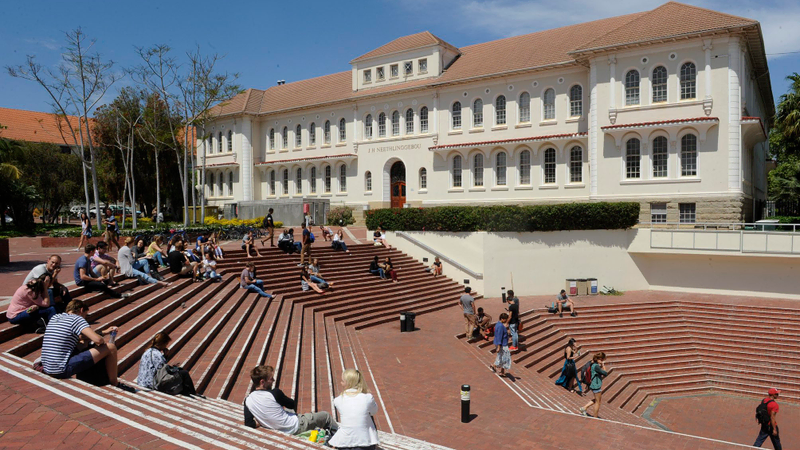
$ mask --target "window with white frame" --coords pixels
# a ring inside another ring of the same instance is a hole
[[[206,150],[208,154],[213,154],[213,135],[210,135],[208,138],[208,143],[207,150]]]
[[[316,194],[317,188],[316,190],[317,171],[316,167],[311,166],[313,167],[310,168],[309,174],[310,173],[309,177],[310,193],[315,194]]]
[[[338,125],[339,138],[339,142],[346,142],[346,120],[343,118],[341,118]]]
[[[372,139],[373,135],[373,122],[371,114],[367,115],[364,121],[364,134],[366,139]]]
[[[363,75],[364,83],[369,83],[371,82],[372,74],[371,69],[366,69],[368,70],[364,70]]]
[[[275,150],[275,129],[271,128],[269,132],[269,149],[271,150]]]
[[[379,81],[381,81],[385,79],[384,67],[377,67],[376,70],[376,79]]]
[[[696,203],[679,203],[679,223],[696,223]]]
[[[652,77],[651,81],[652,85],[652,99],[653,103],[666,102],[667,100],[668,74],[667,69],[663,66],[659,66],[653,69]]]
[[[223,146],[223,133],[219,131],[218,136],[217,147],[217,151],[218,153],[222,153],[223,149],[222,144]]]
[[[687,62],[681,66],[680,75],[680,84],[681,100],[688,99],[696,99],[696,77],[697,73],[695,64],[691,62]]]
[[[408,61],[404,63],[404,73],[407,77],[408,76],[413,74],[413,63],[412,61]]]
[[[395,111],[392,112],[391,118],[392,132],[392,136],[399,136],[400,134],[400,116],[399,112],[395,110]]]
[[[216,191],[220,197],[225,195],[224,194],[223,186],[224,182],[224,175],[223,173],[219,173],[219,177],[218,179]]]
[[[452,188],[462,188],[462,158],[459,154],[453,157],[452,164]]]
[[[421,168],[419,172],[419,189],[422,190],[427,190],[427,172],[426,168]]]
[[[582,116],[583,111],[582,92],[582,86],[578,85],[573,85],[570,89],[570,117],[578,117]]]
[[[495,161],[495,178],[497,186],[507,186],[507,154],[504,152],[500,152],[496,154]]]
[[[302,128],[300,124],[296,124],[295,135],[295,147],[297,148],[301,147],[302,143]]]
[[[640,101],[640,73],[636,70],[629,70],[625,77],[625,105],[629,106],[632,105],[639,105]]]
[[[390,66],[390,77],[393,78],[397,78],[399,75],[399,71],[398,64],[394,64]]]
[[[228,131],[227,142],[227,150],[228,152],[232,152],[233,150],[233,131],[231,130]]]
[[[271,170],[269,174],[269,185],[270,195],[275,196],[276,194],[276,174],[275,170]]]
[[[519,123],[525,123],[530,122],[530,94],[527,92],[522,92],[519,97],[518,105],[519,113]]]
[[[381,138],[386,137],[386,114],[382,112],[381,112],[378,117],[378,137]]]
[[[366,171],[365,176],[365,191],[367,192],[371,192],[372,190],[372,176],[370,171]]]
[[[519,179],[520,185],[531,185],[531,152],[528,150],[523,150],[519,156]]]
[[[285,196],[289,194],[289,170],[285,168],[282,172],[282,185],[283,195]]]
[[[216,185],[215,175],[212,171],[209,176],[209,183],[208,181],[209,187],[209,196],[211,197],[215,197],[217,196],[215,192],[214,192]]]
[[[668,177],[668,142],[666,137],[662,136],[658,136],[653,140],[652,149],[653,178],[664,178]]]
[[[543,120],[555,120],[555,92],[553,88],[548,88],[543,95]]]
[[[474,100],[472,110],[472,128],[479,128],[483,126],[483,104],[482,99],[479,98]]]
[[[503,95],[501,95],[496,98],[495,103],[495,125],[506,125],[506,97]]]
[[[346,165],[342,164],[339,169],[339,192],[343,193],[347,192],[347,184],[346,169]]]
[[[484,182],[483,178],[484,172],[484,161],[483,154],[478,153],[473,156],[472,178],[474,187],[480,187],[484,186]]]
[[[451,128],[454,130],[461,130],[461,103],[457,101],[457,102],[453,103],[452,108],[452,115],[451,113],[452,121]]]
[[[697,137],[693,134],[686,134],[681,139],[681,176],[697,176]]]
[[[421,73],[427,73],[427,58],[423,58],[418,60],[418,72]]]
[[[414,133],[414,114],[413,109],[409,108],[405,114],[405,134],[410,135]]]
[[[296,189],[296,193],[301,195],[303,191],[302,187],[303,175],[302,168],[297,168],[296,171],[295,183]]]
[[[331,143],[331,125],[330,120],[326,120],[324,124],[324,143],[328,145]]]
[[[232,197],[234,196],[233,185],[233,181],[234,175],[233,177],[233,172],[229,172],[228,175],[228,196]]]
[[[556,150],[553,148],[547,148],[544,153],[544,184],[556,184]]]
[[[326,193],[330,193],[331,191],[331,186],[332,170],[330,165],[326,165],[324,168],[324,192]]]
[[[581,146],[573,146],[570,151],[570,164],[569,168],[570,172],[570,183],[582,183],[583,155]]]
[[[316,145],[316,126],[314,122],[312,122],[309,126],[309,145],[312,146]]]
[[[626,177],[628,179],[639,179],[641,175],[640,165],[641,161],[641,144],[639,139],[635,138],[631,138],[626,143],[626,155],[625,159]]]
[[[428,108],[424,105],[420,110],[420,133],[426,133],[429,131],[428,122]]]
[[[651,223],[667,223],[667,203],[662,202],[660,203],[651,203]]]
[[[288,147],[288,127],[284,127],[282,131],[282,149],[287,149]]]

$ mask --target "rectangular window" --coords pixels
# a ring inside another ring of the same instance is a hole
[[[310,193],[315,194],[317,189],[316,188],[316,182],[317,174],[316,167],[312,167],[310,170],[310,175],[309,179],[310,187]]]
[[[679,206],[679,222],[688,224],[692,223],[696,223],[696,203],[680,203]]]
[[[376,78],[379,82],[380,81],[384,80],[385,77],[384,72],[384,67],[379,67],[377,68],[376,69]]]
[[[324,170],[324,192],[326,193],[330,193],[331,191],[331,181],[332,177],[331,170],[331,166],[326,166]]]
[[[409,61],[404,63],[404,73],[407,77],[408,76],[413,74],[413,62],[411,61]]]
[[[302,169],[298,168],[296,171],[296,181],[295,179],[296,187],[296,193],[298,194],[302,194]]]
[[[418,60],[418,72],[421,73],[427,73],[427,60],[428,59],[424,58]]]
[[[582,167],[583,163],[582,158],[582,149],[579,147],[575,147],[571,150],[570,159],[570,183],[582,183]]]
[[[371,81],[371,77],[372,73],[370,68],[369,70],[364,70],[364,83],[370,83]]]
[[[667,223],[667,203],[651,203],[651,223]]]
[[[554,149],[549,149],[545,151],[544,178],[544,184],[552,184],[556,183],[556,153]]]
[[[483,156],[479,154],[473,158],[474,163],[473,166],[473,186],[478,187],[482,187],[484,184],[483,179],[484,169],[483,160]]]
[[[520,164],[519,168],[520,174],[520,185],[531,185],[530,171],[531,161],[531,154],[529,150],[525,150],[520,153]]]
[[[399,69],[398,64],[394,64],[390,66],[390,77],[393,78],[397,78],[399,75]]]
[[[681,138],[681,176],[697,176],[697,139],[695,135],[687,134]]]

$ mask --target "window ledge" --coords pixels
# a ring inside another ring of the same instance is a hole
[[[342,147],[347,145],[347,143],[345,142],[340,142],[335,145],[337,147]]]
[[[478,187],[472,187],[467,190],[470,192],[485,192],[486,190],[486,188],[482,186]]]
[[[347,196],[348,195],[347,192],[340,192],[335,195],[339,197],[343,196]]]
[[[370,81],[364,81],[363,84],[366,85],[373,83]]]
[[[491,128],[492,131],[504,130],[508,130],[508,126],[506,125],[496,125]]]
[[[496,186],[491,188],[491,191],[508,191],[510,187],[506,186]]]
[[[569,118],[564,122],[569,123],[575,123],[581,121],[583,118],[583,116],[577,116],[575,117],[571,117]]]
[[[274,150],[270,150],[266,151],[266,154],[274,154],[277,152]]]
[[[544,185],[539,185],[539,189],[543,190],[554,189],[558,189],[559,186],[556,184],[542,184]]]
[[[464,191],[464,189],[462,188],[451,188],[446,192],[451,193],[463,193]]]
[[[324,144],[319,147],[323,149],[327,148],[331,148],[331,145],[329,144]]]
[[[426,69],[425,71],[419,71],[418,73],[419,75],[426,74],[428,73]]]
[[[292,151],[301,151],[302,149],[301,145],[300,147],[294,147]]]
[[[278,152],[282,153],[286,153],[289,152],[288,148],[286,149],[282,149]]]
[[[427,194],[428,190],[426,189],[420,189],[416,192],[419,194]]]
[[[462,130],[452,130],[448,132],[448,135],[460,135],[462,134]]]
[[[552,119],[550,120],[541,121],[539,124],[539,126],[547,126],[556,125],[558,120]]]
[[[534,186],[530,185],[520,185],[514,187],[514,190],[532,190]]]
[[[314,145],[313,145],[306,147],[306,150],[316,150],[317,147],[315,143]]]
[[[532,123],[528,122],[523,122],[525,123],[520,123],[515,125],[515,128],[528,128],[532,127]]]
[[[585,183],[569,183],[564,186],[565,189],[577,189],[584,188],[586,187]]]
[[[373,191],[365,191],[364,195],[367,196],[371,196],[373,195]]]
[[[332,194],[330,193],[324,193],[319,195],[322,197],[332,197]]]
[[[484,132],[484,128],[482,127],[478,127],[480,128],[473,128],[469,129],[469,133],[479,133]]]
[[[701,178],[692,178],[686,177],[688,178],[664,179],[652,179],[630,180],[621,180],[620,183],[622,185],[637,185],[660,184],[672,184],[693,183],[697,183],[701,182]]]

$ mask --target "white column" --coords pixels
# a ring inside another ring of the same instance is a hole
[[[728,187],[730,191],[742,192],[741,176],[741,128],[740,85],[739,76],[741,51],[739,47],[739,37],[732,37],[729,42],[728,47],[729,62],[728,75]]]
[[[707,116],[711,114],[713,106],[713,99],[711,94],[712,90],[711,65],[711,51],[713,47],[711,38],[703,41],[703,49],[705,53],[704,82],[704,89],[705,93],[703,101],[703,105],[704,111]]]
[[[609,105],[610,109],[616,109],[616,82],[615,78],[616,74],[616,59],[615,55],[611,55],[608,60],[609,68],[610,72],[609,91],[610,98],[609,101]]]
[[[362,127],[359,126],[360,121],[358,119],[358,109],[357,105],[353,107],[353,131],[352,135],[353,142],[357,142],[361,139],[360,132]]]
[[[436,136],[438,137],[439,131],[439,125],[438,127],[439,122],[438,118],[439,112],[438,105],[439,93],[435,93],[433,96],[433,129]]]
[[[242,118],[241,133],[241,155],[240,159],[241,195],[242,201],[253,201],[253,188],[252,184],[253,178],[253,171],[252,136],[252,123],[249,117]]]
[[[597,65],[595,60],[590,63],[590,100],[589,123],[589,133],[588,137],[589,149],[590,188],[590,195],[595,196],[598,192],[598,174],[597,165],[598,143],[597,97]]]

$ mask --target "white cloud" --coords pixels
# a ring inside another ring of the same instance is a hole
[[[25,42],[42,47],[48,50],[56,50],[59,48],[59,44],[54,39],[48,38],[29,38],[24,40]]]

